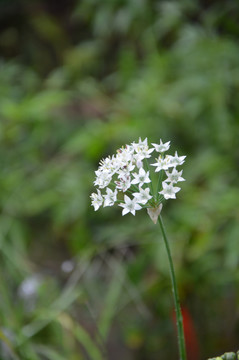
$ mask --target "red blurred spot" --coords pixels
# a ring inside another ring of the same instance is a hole
[[[199,360],[199,343],[196,332],[194,324],[190,314],[186,307],[181,308],[183,319],[184,332],[186,348],[187,356],[187,360]],[[174,310],[173,314],[173,318],[175,326],[176,328],[176,315]]]

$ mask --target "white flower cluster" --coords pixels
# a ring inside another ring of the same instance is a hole
[[[178,156],[177,151],[174,156],[163,154],[170,149],[170,142],[163,143],[157,144],[152,143],[152,147],[148,147],[147,137],[143,142],[140,138],[137,143],[134,142],[119,149],[116,154],[111,157],[110,156],[100,161],[99,169],[95,172],[96,178],[93,184],[98,188],[96,193],[91,194],[92,205],[96,211],[101,206],[112,206],[116,203],[123,208],[122,215],[129,213],[135,214],[136,211],[147,207],[149,215],[159,213],[164,199],[176,199],[176,193],[181,189],[174,184],[185,180],[182,176],[182,171],[177,171],[176,167],[183,164],[186,156]],[[154,193],[150,173],[150,166],[154,167],[155,174],[160,171],[158,185]],[[149,164],[153,152],[159,153],[155,163]]]

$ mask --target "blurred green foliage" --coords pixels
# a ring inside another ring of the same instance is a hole
[[[239,106],[239,4],[233,1],[224,2],[120,0],[45,1],[1,0],[0,5],[1,30],[0,35],[1,60],[0,65],[0,196],[1,206],[0,229],[0,358],[32,360],[119,359],[169,359],[178,357],[172,318],[173,307],[167,260],[159,231],[144,213],[122,218],[120,210],[113,208],[94,213],[88,196],[93,190],[94,173],[101,158],[112,153],[123,144],[147,137],[152,142],[171,140],[173,150],[180,149],[180,155],[188,155],[183,174],[186,179],[177,201],[170,201],[162,211],[171,242],[183,307],[191,313],[197,333],[200,353],[193,347],[188,359],[202,359],[238,348],[239,216],[238,162]]]

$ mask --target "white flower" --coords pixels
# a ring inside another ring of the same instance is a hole
[[[104,172],[108,173],[109,176],[112,176],[118,169],[118,164],[117,160],[114,155],[111,158],[110,156],[106,158],[101,160],[100,163],[99,169],[95,172],[96,174],[96,176],[100,176],[100,174]]]
[[[185,181],[186,180],[182,177],[181,176],[183,171],[178,172],[176,169],[177,168],[173,168],[172,172],[171,173],[167,171],[166,172],[167,177],[168,177],[165,181],[165,182],[176,183],[181,181]]]
[[[91,203],[94,208],[95,211],[99,209],[99,208],[102,204],[103,202],[103,198],[99,189],[97,189],[97,195],[96,193],[92,193],[90,197],[91,197],[92,201],[92,203]]]
[[[131,213],[134,215],[136,210],[140,210],[142,207],[137,203],[137,199],[135,198],[131,199],[126,195],[124,195],[124,199],[125,203],[120,203],[119,206],[123,207],[122,215],[124,216],[126,214],[130,212]]]
[[[104,195],[104,207],[109,206],[113,206],[115,202],[117,199],[117,190],[113,191],[109,188],[107,188],[106,191],[106,195]]]
[[[118,189],[124,192],[125,192],[130,188],[131,184],[131,180],[129,175],[127,174],[125,175],[120,177],[119,180],[115,181],[116,187]]]
[[[96,176],[97,175],[95,182],[94,180],[94,185],[97,186],[102,189],[109,185],[110,181],[111,181],[112,177],[107,171],[103,170],[104,171],[100,171],[96,172]]]
[[[174,166],[182,165],[184,163],[186,156],[181,156],[179,157],[177,153],[177,150],[175,153],[175,156],[169,156],[170,160],[170,162],[171,166],[176,167]]]
[[[135,167],[136,166],[131,163],[130,163],[126,165],[121,169],[120,169],[117,171],[118,177],[119,178],[127,176],[130,177],[130,174],[132,170],[134,170]]]
[[[151,181],[149,177],[149,171],[147,172],[141,167],[138,174],[137,173],[133,173],[133,175],[135,179],[133,179],[131,183],[134,184],[139,184],[139,186],[141,186],[146,183],[150,183]]]
[[[143,141],[142,142],[140,137],[138,143],[134,143],[133,141],[132,146],[133,148],[139,156],[141,158],[137,160],[143,160],[144,158],[148,158],[152,155],[150,155],[154,150],[153,148],[149,149],[147,142],[147,138]]]
[[[138,169],[143,167],[143,161],[142,161],[143,159],[141,155],[139,154],[135,154],[134,157],[136,165],[138,168]]]
[[[133,151],[134,151],[132,147],[130,146],[126,146],[125,148],[121,148],[117,150],[116,160],[119,168],[123,168],[123,167],[128,165],[129,162],[132,162],[133,158]]]
[[[152,197],[149,192],[150,192],[150,189],[148,188],[145,189],[139,188],[139,192],[135,193],[133,193],[133,195],[136,199],[138,203],[142,204],[146,204]]]
[[[156,158],[156,163],[150,165],[155,166],[156,166],[155,172],[159,172],[161,170],[167,170],[174,165],[171,164],[171,158],[167,155],[164,157],[161,156],[161,154],[158,158],[157,160]]]
[[[162,140],[160,138],[160,144],[158,144],[152,143],[152,144],[157,152],[161,152],[162,153],[168,150],[169,150],[170,146],[170,141],[163,144]]]
[[[163,190],[158,193],[163,195],[165,199],[170,199],[168,198],[175,199],[176,197],[176,195],[175,195],[179,190],[180,192],[180,188],[178,187],[172,187],[174,186],[170,183],[169,185],[168,183],[164,181],[162,184],[163,188]]]
[[[137,152],[141,151],[139,150],[144,148],[147,147],[148,147],[147,138],[144,138],[146,139],[142,141],[140,137],[138,143],[133,142],[131,145],[132,145],[133,149]]]

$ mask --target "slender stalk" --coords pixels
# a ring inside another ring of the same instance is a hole
[[[164,171],[160,171],[159,174],[157,187],[157,191],[156,194],[158,202],[160,200],[160,196],[163,196],[159,194],[160,189],[162,188],[163,172]]]
[[[175,307],[176,315],[176,319],[178,335],[178,344],[179,348],[180,360],[186,360],[185,340],[184,336],[183,321],[180,305],[178,293],[176,280],[174,268],[170,249],[169,244],[165,230],[162,220],[161,214],[158,219],[161,229],[166,249],[168,257],[170,269],[172,284],[173,294]]]
[[[148,170],[150,175],[150,170],[149,163],[146,157],[145,161],[147,172]],[[150,183],[149,184],[151,193],[153,196],[154,193],[152,179]]]

